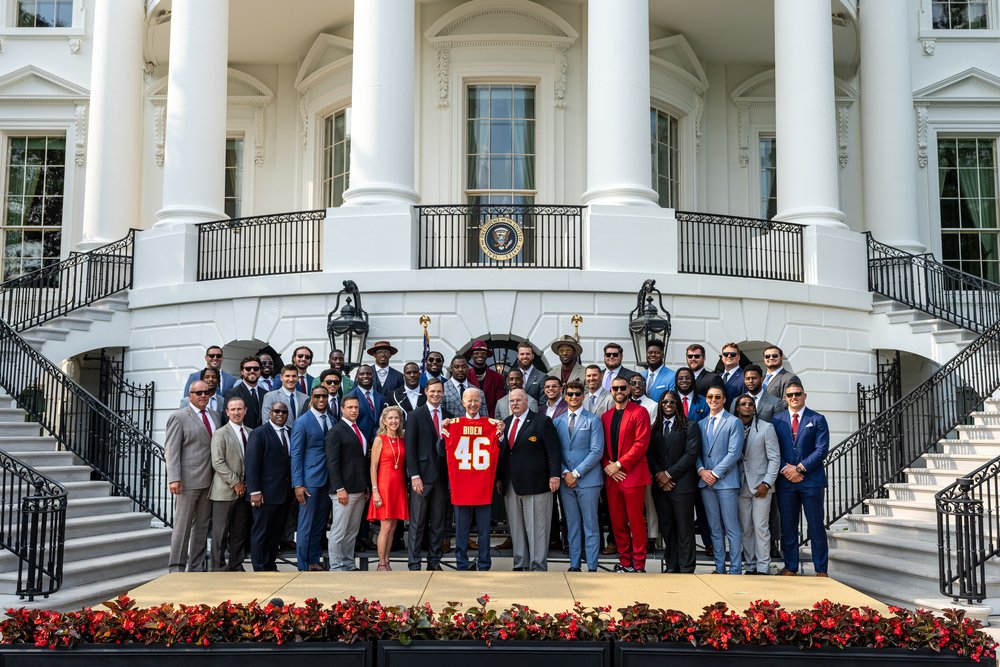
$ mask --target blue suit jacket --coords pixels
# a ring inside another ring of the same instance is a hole
[[[693,393],[694,401],[689,407],[687,416],[688,422],[698,423],[709,415],[709,408],[703,396]],[[678,410],[682,410],[682,406],[678,406]]]
[[[737,368],[729,378],[724,387],[727,403],[746,392],[744,381],[744,372],[742,368]]]
[[[738,464],[742,456],[744,436],[742,421],[724,410],[720,413],[721,421],[717,427],[713,436],[709,436],[708,429],[712,421],[711,417],[706,418],[698,423],[702,438],[702,448],[696,464],[696,470],[707,469],[713,471],[719,478],[711,488],[720,490],[729,489],[739,489],[741,484]],[[708,485],[702,479],[698,485],[703,488]]]
[[[675,372],[664,365],[662,365],[656,374],[654,382],[652,385],[648,383],[649,370],[642,370],[642,376],[647,382],[646,396],[658,403],[664,392],[675,388]]]
[[[373,442],[378,425],[378,421],[385,404],[385,400],[384,396],[372,387],[372,402],[374,405],[374,413],[368,402],[361,387],[357,385],[348,394],[357,396],[359,401],[359,414],[356,423],[369,444]]]
[[[603,426],[600,418],[583,408],[579,411],[573,435],[570,436],[568,428],[568,413],[561,414],[554,422],[559,437],[561,454],[561,469],[563,473],[575,470],[581,475],[577,482],[580,487],[600,486],[604,484],[602,469],[600,463],[605,447]]]
[[[793,439],[789,412],[785,410],[774,415],[772,422],[778,438],[781,455],[779,470],[783,469],[786,464],[796,465],[801,462],[806,470],[803,480],[798,484],[804,487],[827,487],[827,481],[824,460],[829,450],[829,429],[825,417],[805,406],[801,412],[797,439]],[[779,474],[776,485],[786,487],[795,486]]]
[[[223,397],[227,392],[233,388],[240,379],[229,374],[224,371],[220,371],[220,384],[216,392]],[[191,384],[200,379],[201,368],[190,374],[183,389],[182,404],[188,400],[188,396]]]
[[[253,430],[249,436],[245,456],[245,466],[247,495],[258,492],[263,494],[264,503],[268,505],[283,505],[291,491],[289,458],[285,453],[280,438],[268,421],[263,425]],[[291,448],[291,442],[289,437],[289,451]]]
[[[292,427],[292,434],[290,446],[291,472],[292,486],[321,487],[327,484],[328,480],[325,434],[315,415],[309,410],[295,421]]]

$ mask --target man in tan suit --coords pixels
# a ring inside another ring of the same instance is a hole
[[[250,431],[243,425],[247,412],[245,401],[237,395],[229,399],[226,410],[229,422],[214,433],[211,443],[211,458],[214,474],[210,494],[212,505],[212,530],[211,563],[212,571],[244,571],[243,561],[247,553],[252,519],[251,507],[246,494],[244,458]],[[229,548],[229,558],[227,564],[226,553],[227,543]]]
[[[211,461],[211,437],[219,429],[219,415],[206,407],[212,392],[204,381],[199,380],[192,383],[189,392],[189,404],[170,415],[166,423],[165,454],[168,488],[175,498],[174,518],[168,566],[169,572],[201,571],[205,569],[208,530],[211,517],[209,493],[213,472]]]

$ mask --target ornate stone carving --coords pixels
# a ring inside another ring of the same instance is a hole
[[[436,70],[438,85],[438,99],[437,106],[441,109],[446,109],[449,105],[449,86],[450,68],[449,64],[450,56],[450,49],[442,47],[437,49]]]
[[[936,39],[930,38],[924,38],[920,40],[921,42],[923,54],[926,56],[933,56],[935,52],[936,48]]]
[[[260,166],[264,164],[264,108],[258,105],[255,109],[254,122],[255,122],[254,135],[254,159],[255,165]]]
[[[87,112],[88,108],[86,104],[77,104],[75,108],[75,140],[74,145],[75,149],[74,158],[76,166],[84,166],[86,157],[87,119]]]
[[[916,118],[917,145],[918,149],[917,158],[919,168],[926,168],[928,163],[928,111],[927,107],[922,105],[915,108]]]
[[[695,144],[696,151],[700,152],[703,132],[704,108],[705,106],[703,97],[699,94],[694,96],[695,107],[693,116],[694,118]]]
[[[306,148],[308,144],[310,128],[309,115],[305,100],[305,96],[304,94],[299,104],[299,110],[302,126],[302,136],[301,134],[303,148]]]
[[[849,122],[850,118],[849,114],[851,103],[847,102],[838,101],[836,105],[838,148],[838,156],[840,167],[843,168],[847,166],[848,160],[848,150]]]
[[[81,50],[82,43],[82,39],[77,37],[70,37],[68,40],[68,44],[69,50],[71,54],[79,54]]]
[[[555,106],[558,109],[565,109],[566,103],[568,59],[566,52],[566,48],[556,49],[556,67],[554,84]]]
[[[166,108],[166,99],[162,100],[153,100],[154,154],[157,166],[163,167],[165,154],[164,148],[165,144]]]
[[[738,134],[739,150],[738,161],[740,166],[744,168],[748,167],[750,162],[749,149],[750,132],[749,127],[749,109],[748,105],[742,104],[738,104]]]

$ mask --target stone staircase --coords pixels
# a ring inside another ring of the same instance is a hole
[[[66,610],[99,603],[166,573],[171,529],[154,527],[154,519],[147,513],[135,511],[130,498],[111,495],[111,485],[102,481],[91,481],[91,469],[70,452],[59,450],[55,437],[44,435],[38,423],[25,421],[25,412],[15,406],[11,396],[0,394],[0,449],[65,486],[68,497],[64,556],[64,577],[62,589],[48,598],[36,598],[31,604],[12,595],[0,595],[0,605],[17,607],[24,606]],[[16,588],[18,561],[10,552],[0,551],[0,591],[11,594]]]
[[[91,305],[79,308],[66,315],[58,317],[25,331],[21,335],[32,347],[56,363],[86,351],[106,347],[126,347],[128,343],[130,313],[127,292],[122,292],[98,301]]]
[[[977,337],[975,333],[920,310],[914,309],[894,300],[875,294],[873,296],[871,338],[872,349],[903,350],[942,363],[951,359]]]
[[[960,605],[939,593],[937,538],[937,518],[934,495],[960,477],[1000,456],[1000,397],[996,395],[985,402],[984,411],[972,414],[972,424],[957,426],[954,437],[942,440],[937,452],[925,454],[914,466],[906,470],[906,482],[887,484],[888,497],[866,500],[867,513],[846,516],[846,530],[830,530],[829,535],[831,577],[890,604],[911,608],[920,607],[939,610]],[[1000,562],[989,562],[986,567],[987,589],[994,597],[984,600],[982,606],[965,607],[971,615],[985,621],[987,616],[1000,614]]]

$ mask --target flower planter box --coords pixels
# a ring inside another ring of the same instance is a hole
[[[98,665],[102,667],[214,667],[329,667],[334,664],[338,667],[370,667],[373,656],[373,644],[368,642],[349,644],[313,642],[278,644],[267,643],[217,644],[204,647],[150,645],[82,645],[70,648],[49,649],[23,645],[9,645],[0,647],[0,666],[5,667],[81,667]]]
[[[950,653],[938,653],[928,650],[915,651],[896,648],[801,649],[787,646],[747,646],[720,650],[704,647],[700,648],[685,644],[657,643],[651,644],[615,643],[614,666],[621,667],[728,667],[735,665],[742,667],[801,667],[804,663],[811,667],[845,667],[858,665],[874,667],[881,664],[916,666],[959,665],[989,664],[990,662],[976,663],[965,657]]]
[[[416,641],[406,646],[394,641],[378,641],[376,667],[594,667],[611,667],[612,642],[536,641],[497,641],[488,646],[483,641]]]

